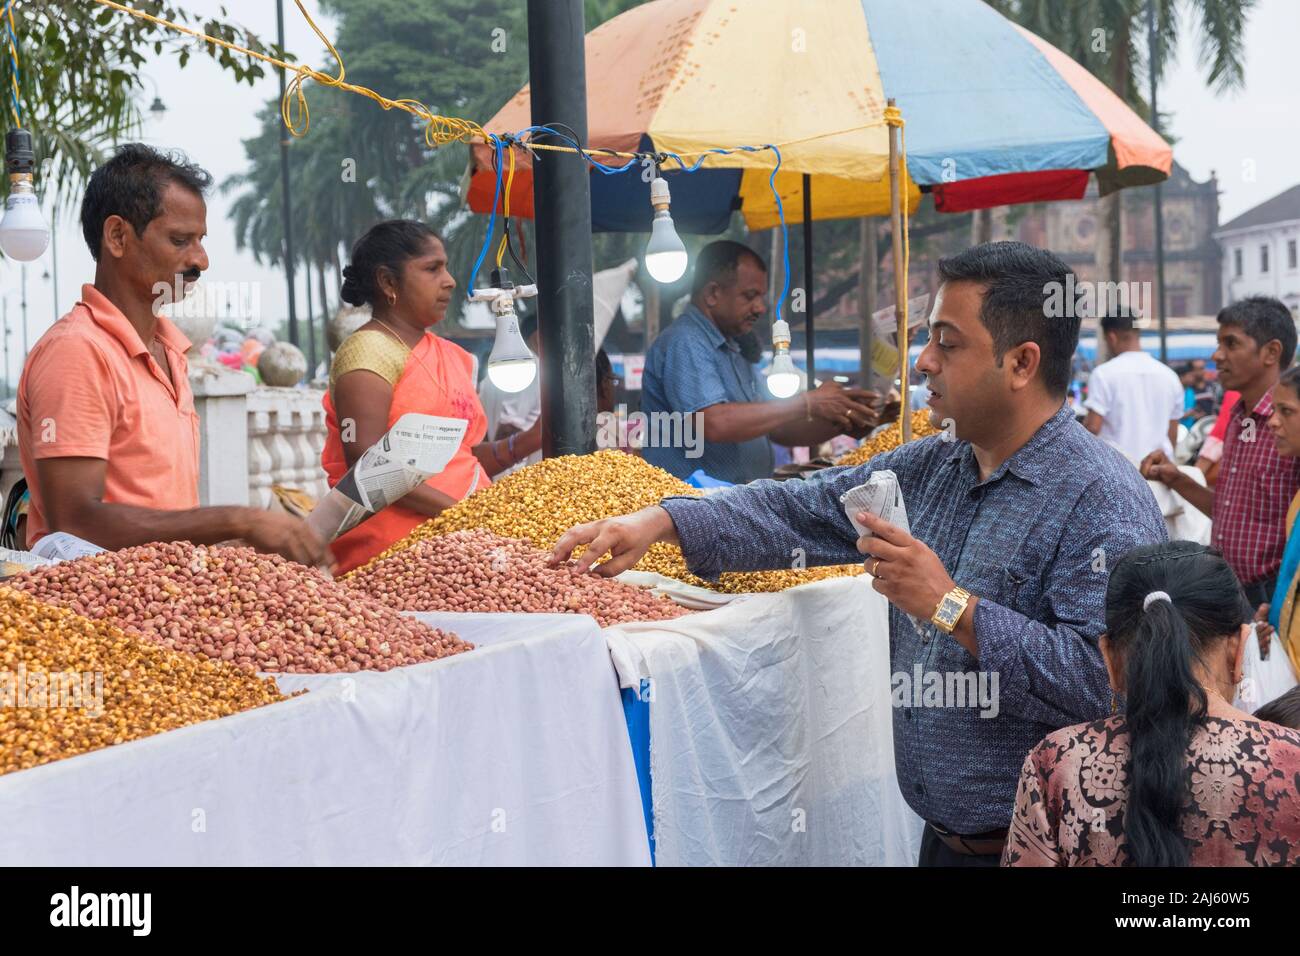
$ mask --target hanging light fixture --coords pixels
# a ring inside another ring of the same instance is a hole
[[[670,212],[670,193],[667,181],[657,175],[651,182],[650,198],[654,213],[650,237],[645,250],[645,265],[652,278],[663,284],[675,282],[685,273],[689,261],[684,244],[676,232]]]
[[[516,299],[536,296],[537,285],[514,286],[505,267],[492,272],[493,288],[473,290],[469,300],[489,302],[496,321],[496,337],[487,364],[487,374],[492,383],[504,393],[518,393],[530,386],[536,377],[538,364],[536,357],[527,346],[520,332],[514,303]]]
[[[799,391],[803,384],[804,376],[793,363],[789,353],[791,337],[788,323],[783,320],[778,320],[773,323],[773,362],[767,374],[767,383],[769,391],[777,398],[789,398]]]
[[[39,202],[34,190],[35,159],[32,138],[29,132],[19,127],[7,131],[5,139],[5,167],[10,183],[10,191],[5,203],[5,212],[0,224],[0,249],[5,255],[18,261],[32,261],[40,257],[49,245],[50,230],[41,212]]]

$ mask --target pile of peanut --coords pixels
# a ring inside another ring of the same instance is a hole
[[[167,647],[230,662],[248,672],[325,673],[379,670],[429,661],[473,649],[453,634],[428,627],[358,593],[314,569],[243,547],[214,547],[178,542],[137,546],[38,569],[8,580],[13,585],[47,602],[65,607],[94,619],[108,620]]]
[[[866,440],[862,444],[835,460],[835,466],[858,465],[863,464],[875,456],[899,447],[903,443],[899,426],[895,423]],[[912,422],[912,434],[914,439],[938,434],[939,430],[931,424],[929,411],[923,409],[913,413]]]
[[[589,455],[548,458],[512,473],[419,526],[380,555],[376,562],[413,546],[417,542],[464,530],[486,529],[504,537],[519,538],[548,551],[568,529],[576,525],[630,513],[658,503],[662,498],[674,495],[698,496],[700,491],[638,457],[608,448]],[[758,572],[724,573],[718,582],[708,582],[688,572],[680,547],[655,543],[634,569],[651,572],[711,590],[727,593],[778,591],[811,581],[862,573],[861,565]],[[365,566],[350,573],[355,575],[365,571]]]
[[[602,626],[637,621],[673,619],[689,612],[671,602],[610,578],[577,571],[571,563],[548,566],[549,553],[531,547],[526,541],[502,537],[483,530],[466,530],[416,542],[409,549],[370,564],[349,578],[348,584],[390,606],[409,611],[565,613],[590,614]]]
[[[246,675],[231,665],[165,649],[104,622],[94,621],[0,586],[0,775],[283,700],[274,680]]]

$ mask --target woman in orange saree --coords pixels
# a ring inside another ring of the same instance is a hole
[[[355,305],[370,305],[373,318],[342,343],[331,364],[329,391],[324,399],[328,439],[321,458],[330,486],[405,413],[412,412],[463,419],[469,423],[462,442],[443,471],[336,540],[331,546],[341,574],[362,565],[426,520],[492,482],[491,478],[540,448],[540,426],[496,442],[483,442],[487,421],[476,393],[473,357],[463,349],[429,330],[444,318],[455,285],[441,239],[424,224],[409,220],[389,220],[375,225],[353,247],[350,265],[343,272],[342,300]]]

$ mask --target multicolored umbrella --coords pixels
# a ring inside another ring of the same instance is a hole
[[[939,211],[956,212],[1016,203],[1080,198],[1094,174],[1101,192],[1162,181],[1171,171],[1172,149],[1112,92],[1074,60],[976,0],[652,0],[601,25],[587,36],[588,145],[629,152],[675,153],[691,164],[710,147],[777,144],[783,159],[776,183],[788,222],[801,221],[803,173],[811,176],[812,219],[888,215],[886,101],[895,99],[904,119],[910,209],[928,192]],[[679,173],[671,159],[663,168],[672,185],[674,220],[680,232],[723,232],[736,209],[754,230],[777,224],[777,209],[768,182],[776,157],[770,150],[706,157],[698,173]],[[592,171],[592,226],[599,231],[647,231],[650,219],[649,186],[637,172],[608,176]],[[475,146],[467,198],[474,211],[490,211],[495,187],[491,146]],[[520,132],[532,122],[527,86],[483,126],[491,133]],[[532,178],[527,155],[522,155],[511,195],[512,214],[532,216]],[[573,161],[555,153],[538,161]]]

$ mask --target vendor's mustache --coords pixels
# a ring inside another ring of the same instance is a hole
[[[197,268],[193,268],[183,273],[177,274],[185,281],[193,282],[198,280],[201,276],[201,270]]]

